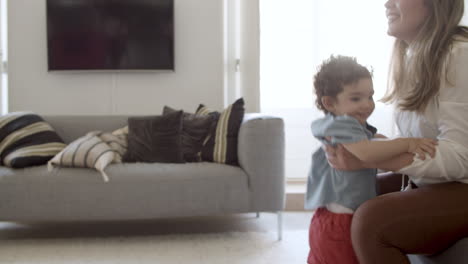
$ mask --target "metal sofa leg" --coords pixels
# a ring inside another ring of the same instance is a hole
[[[281,241],[282,239],[282,211],[277,211],[277,215],[278,227],[278,241]]]

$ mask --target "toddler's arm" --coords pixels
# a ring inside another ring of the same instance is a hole
[[[388,139],[387,138],[385,135],[379,134],[378,133],[374,135],[374,138],[384,139]]]
[[[396,138],[398,139],[384,140],[364,140],[354,143],[343,143],[342,145],[359,159],[365,162],[380,162],[391,158],[397,155],[402,154],[407,152],[412,153],[416,153],[423,160],[425,157],[426,152],[433,158],[435,154],[435,148],[437,141],[433,139],[423,138]]]

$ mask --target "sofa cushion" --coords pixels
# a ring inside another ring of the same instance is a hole
[[[152,162],[175,163],[184,163],[181,141],[182,121],[183,111],[177,111],[166,115],[141,117],[130,117],[128,120],[128,149],[124,156],[123,161],[128,162]]]
[[[126,142],[121,138],[110,133],[106,133],[98,131],[93,131],[80,138],[79,138],[71,143],[51,160],[48,163],[50,171],[54,167],[71,167],[94,168],[100,172],[105,182],[109,180],[104,170],[110,162],[121,162],[122,156],[125,152],[126,148]]]
[[[183,116],[182,133],[182,149],[185,162],[197,162],[201,161],[201,150],[204,142],[207,136],[211,126],[215,119],[212,115],[197,115],[190,113],[184,112]],[[164,106],[163,111],[163,115],[177,111],[177,110],[167,106]]]
[[[213,115],[217,120],[210,130],[209,136],[202,149],[201,156],[202,154],[202,160],[233,165],[238,165],[237,148],[239,131],[244,115],[244,101],[242,97],[230,105],[220,113],[210,109],[201,103],[197,109],[196,114],[201,115]]]
[[[44,121],[42,117],[31,112],[13,112],[0,117],[0,154],[1,162],[4,166],[16,168],[21,168],[25,167],[45,164],[65,147],[63,141],[49,124]]]
[[[161,163],[127,163],[111,164],[105,169],[111,180],[105,184],[97,171],[83,168],[63,168],[49,173],[45,167],[40,166],[19,170],[14,170],[10,168],[0,167],[0,209],[2,221],[14,220],[19,221],[62,221],[148,219],[191,216],[201,216],[249,211],[249,199],[248,176],[242,168],[214,163],[202,162],[181,164]]]

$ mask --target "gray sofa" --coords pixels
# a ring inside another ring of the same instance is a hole
[[[0,221],[19,221],[24,222],[57,221],[117,220],[146,219],[254,212],[279,212],[277,220],[281,220],[281,212],[284,208],[285,195],[284,160],[284,124],[282,119],[258,114],[246,114],[239,132],[238,145],[239,167],[208,162],[176,164],[162,163],[134,163],[112,164],[105,169],[111,181],[103,182],[100,173],[92,169],[78,168],[60,168],[49,172],[45,166],[30,167],[23,169],[13,169],[0,166]],[[128,116],[44,116],[44,118],[67,143],[93,130],[112,131],[126,125]]]

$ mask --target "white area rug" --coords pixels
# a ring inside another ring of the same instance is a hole
[[[273,232],[264,233],[258,232],[237,232],[202,234],[189,234],[119,237],[89,238],[68,238],[50,239],[46,238],[30,239],[7,239],[0,242],[0,263],[17,264],[53,264],[62,263],[73,264],[77,263],[98,264],[119,264],[123,263],[142,264],[150,263],[179,264],[191,263],[196,264],[220,263],[241,264],[285,264],[306,263],[306,257],[308,253],[308,237],[307,230],[283,232],[283,241],[277,241],[277,234]]]

